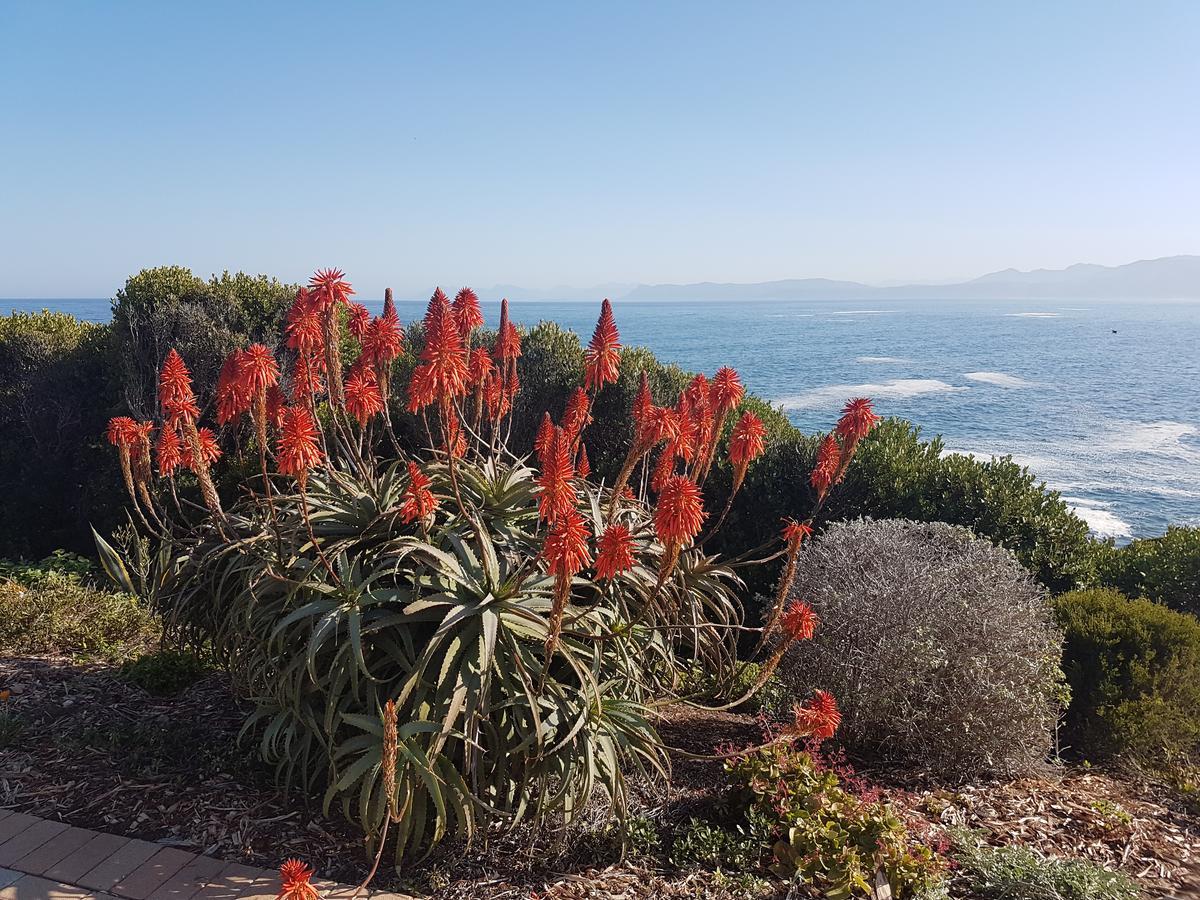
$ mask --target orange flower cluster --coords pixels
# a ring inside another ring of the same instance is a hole
[[[424,521],[436,509],[438,502],[430,489],[432,482],[413,461],[408,461],[407,466],[409,481],[403,493],[404,501],[401,507],[400,512],[402,521],[407,524],[417,520]]]
[[[281,889],[275,900],[319,900],[319,894],[310,882],[314,870],[297,859],[289,859],[280,866],[280,873]]]
[[[820,446],[816,463],[809,480],[817,493],[818,506],[823,502],[831,486],[842,481],[859,443],[879,421],[880,417],[874,413],[871,400],[867,398],[856,398],[849,401],[845,406],[834,431],[827,435]]]
[[[601,314],[585,354],[585,388],[589,391],[599,391],[605,384],[616,382],[618,374],[621,346],[610,301],[606,298],[602,303]]]
[[[278,470],[282,473],[294,476],[303,488],[306,484],[310,470],[320,464],[323,458],[318,442],[318,433],[312,414],[306,406],[300,405],[284,408],[282,425],[276,447],[276,458]]]
[[[619,574],[632,569],[634,565],[632,536],[626,525],[614,524],[607,527],[598,540],[598,549],[595,566],[596,577],[601,580],[611,580]]]
[[[836,732],[842,721],[842,716],[834,697],[826,691],[818,689],[814,693],[812,700],[805,704],[793,707],[794,723],[787,731],[798,736],[811,736],[821,740],[831,738]]]

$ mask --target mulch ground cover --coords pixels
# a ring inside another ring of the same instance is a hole
[[[0,658],[0,688],[11,691],[10,706],[22,728],[0,745],[0,806],[100,830],[166,843],[219,857],[272,868],[291,855],[313,863],[321,876],[348,883],[360,882],[370,866],[361,836],[333,810],[328,818],[305,798],[280,794],[270,769],[256,759],[253,744],[237,740],[247,710],[232,699],[224,677],[209,674],[178,695],[159,699],[116,676],[114,668],[47,658]],[[1134,875],[1153,895],[1200,896],[1200,819],[1173,805],[1154,784],[1069,768],[1007,783],[980,783],[948,789],[915,777],[903,782],[877,773],[887,794],[913,816],[932,824],[982,828],[993,843],[1024,842],[1053,855],[1084,857]],[[479,840],[470,848],[445,844],[401,880],[385,859],[374,886],[421,892],[449,900],[484,898],[725,898],[786,896],[785,885],[747,885],[706,872],[679,872],[657,859],[616,861],[615,841],[602,834],[602,808],[574,829],[529,830]],[[711,807],[723,784],[720,764],[678,758],[672,788],[648,787],[637,792],[638,808],[657,819],[674,823]],[[761,733],[749,716],[676,708],[665,714],[661,729],[667,743],[697,753],[756,741]]]

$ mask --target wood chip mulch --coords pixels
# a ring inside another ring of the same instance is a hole
[[[0,806],[99,830],[176,845],[192,851],[270,868],[292,855],[307,860],[323,877],[347,883],[361,882],[369,866],[359,833],[334,813],[328,818],[303,798],[280,795],[271,773],[237,737],[247,710],[232,699],[224,676],[210,675],[173,698],[155,698],[116,676],[112,668],[47,658],[0,658],[0,688],[11,691],[11,707],[25,726],[17,740],[0,751]],[[1200,897],[1200,818],[1170,803],[1164,792],[1150,782],[1068,767],[1013,781],[941,787],[927,779],[879,777],[887,794],[913,816],[933,826],[959,825],[984,830],[990,843],[1025,843],[1055,857],[1083,857],[1134,876],[1152,896]],[[604,867],[598,860],[612,857],[575,838],[600,820],[601,811],[574,833],[522,831],[479,841],[472,849],[447,844],[400,880],[385,860],[374,886],[427,893],[443,900],[490,898],[544,898],[548,900],[686,898],[726,900],[751,896],[748,888],[704,872],[676,872],[653,861],[629,860]],[[638,808],[666,821],[680,821],[711,803],[723,784],[720,764],[678,758],[672,788],[648,787],[637,793]],[[697,753],[754,742],[760,734],[750,717],[677,708],[665,713],[660,727],[667,744]],[[758,886],[756,897],[782,897],[787,890],[778,884]]]

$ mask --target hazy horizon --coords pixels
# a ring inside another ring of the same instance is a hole
[[[777,2],[733,7],[687,3],[472,7],[304,8],[291,4],[9,5],[0,10],[7,50],[0,62],[0,98],[12,126],[0,148],[4,212],[0,220],[0,298],[110,297],[131,272],[170,262],[204,273],[242,270],[298,281],[319,266],[344,267],[363,295],[379,296],[386,284],[411,297],[447,280],[484,287],[763,281],[815,277],[879,284],[957,282],[1002,269],[1059,268],[1081,262],[1109,265],[1200,251],[1200,171],[1194,163],[1200,125],[1190,113],[1200,75],[1200,6],[1176,0],[1152,5],[1069,3],[814,6]]]

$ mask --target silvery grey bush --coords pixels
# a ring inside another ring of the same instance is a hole
[[[1062,637],[1054,624],[1046,593],[1009,552],[973,535],[968,529],[939,523],[865,519],[832,525],[800,555],[791,597],[811,603],[822,620],[813,641],[797,643],[782,663],[779,675],[798,698],[819,686],[834,692],[845,714],[839,738],[857,754],[901,763],[945,777],[964,778],[981,774],[1017,775],[1046,758],[1066,691],[1060,666]]]

